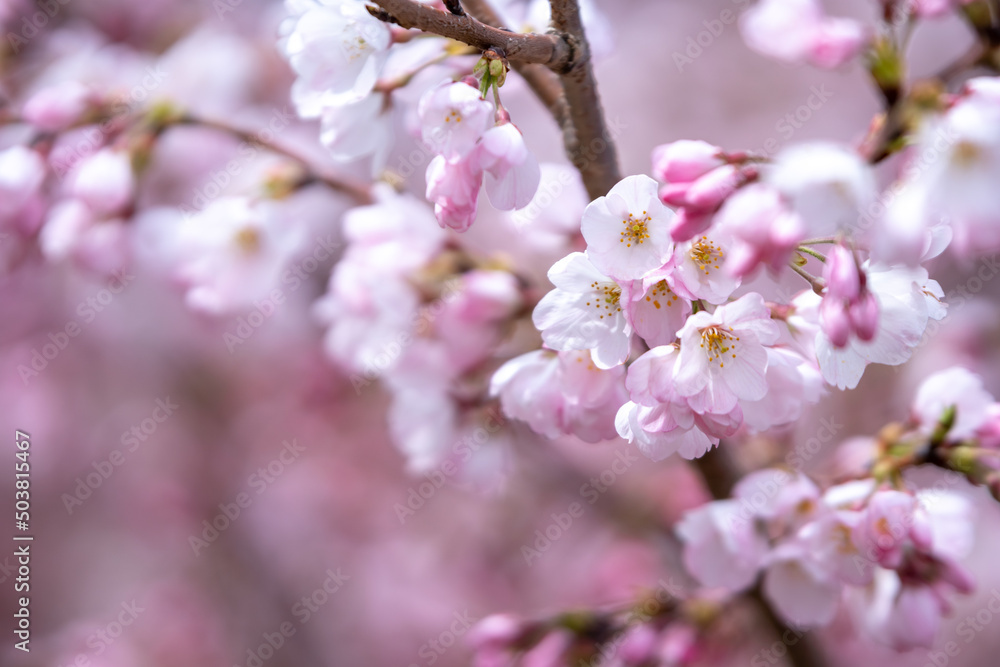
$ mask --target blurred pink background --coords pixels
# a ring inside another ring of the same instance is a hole
[[[661,529],[705,499],[683,460],[650,463],[621,440],[594,445],[573,441],[544,442],[517,424],[512,466],[503,487],[487,494],[406,475],[403,458],[388,439],[385,395],[376,383],[356,391],[348,376],[324,358],[310,306],[324,291],[332,260],[315,272],[232,354],[222,336],[237,326],[236,318],[211,319],[190,313],[155,263],[155,248],[139,249],[124,290],[102,294],[107,282],[70,266],[27,265],[0,277],[0,431],[10,443],[16,428],[30,433],[32,473],[32,651],[13,651],[9,632],[0,649],[0,665],[192,666],[465,665],[472,654],[462,641],[469,622],[503,610],[534,616],[570,607],[621,602],[664,579],[685,582],[675,545]],[[612,22],[614,51],[597,62],[597,74],[625,173],[646,173],[654,144],[698,137],[735,151],[812,138],[859,141],[878,106],[874,91],[856,65],[835,73],[777,64],[747,50],[734,25],[726,25],[695,58],[686,49],[725,10],[738,12],[745,3],[723,0],[640,2],[597,2]],[[149,97],[167,98],[254,131],[286,107],[292,76],[274,48],[282,7],[278,2],[68,0],[38,37],[24,60],[0,59],[3,95],[19,101],[46,76],[106,81],[129,90],[154,66],[167,74]],[[784,446],[809,441],[831,415],[839,431],[807,465],[821,476],[838,442],[903,416],[916,384],[929,373],[955,363],[975,363],[993,394],[1000,392],[1000,285],[988,281],[973,300],[955,308],[906,367],[872,367],[856,392],[833,394],[780,438]],[[193,128],[166,134],[140,191],[144,206],[185,204],[233,154],[238,142]],[[969,568],[981,576],[978,595],[961,600],[938,642],[956,641],[961,651],[947,665],[991,665],[1000,646],[1000,619],[966,642],[955,626],[999,594],[1000,509],[982,491],[951,481],[977,504],[979,533]],[[926,652],[899,655],[858,636],[845,614],[817,635],[836,665],[935,665]],[[580,497],[582,484],[608,470],[619,455],[630,465],[551,546],[528,564],[521,549]],[[527,91],[512,80],[507,105],[542,161],[566,163],[553,123]],[[921,27],[914,44],[914,70],[930,72],[963,50],[967,36],[957,21],[944,20]],[[316,234],[340,238],[339,218],[349,202],[318,187],[296,193],[290,204]],[[37,375],[24,381],[18,369],[73,320],[82,328]],[[729,664],[756,664],[774,640],[762,632],[733,633]],[[317,125],[294,120],[279,138],[324,163]],[[944,258],[930,268],[947,292],[966,282],[976,269]],[[486,210],[471,235],[473,245],[506,247]],[[0,553],[4,628],[15,610],[6,546]],[[229,188],[236,192],[262,175],[272,159],[261,152]],[[784,120],[818,91],[828,98],[797,128]],[[839,2],[841,13],[870,17],[877,2]],[[391,168],[415,146],[401,126]],[[751,459],[768,451],[759,443],[743,446]],[[177,405],[158,422],[157,400]],[[0,506],[9,518],[14,493],[3,493]],[[20,139],[0,127],[0,148]],[[542,275],[552,260],[540,258],[529,270]],[[422,164],[408,187],[423,190]],[[102,476],[115,449],[124,460]],[[673,52],[692,57],[679,71]],[[145,439],[126,437],[135,426]]]

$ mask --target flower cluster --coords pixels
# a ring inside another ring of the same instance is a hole
[[[509,114],[500,107],[494,115],[493,105],[481,98],[477,88],[464,82],[446,83],[426,93],[421,100],[419,108],[423,141],[436,155],[427,168],[427,199],[434,204],[436,218],[441,225],[461,232],[467,230],[476,218],[479,191],[485,177],[487,194],[494,207],[500,210],[511,210],[525,207],[535,195],[540,179],[540,168],[534,156],[528,149],[520,132],[510,121]]]
[[[761,470],[744,477],[734,490],[732,499],[712,502],[688,513],[676,529],[684,544],[684,563],[703,585],[735,592],[747,589],[761,578],[763,592],[787,621],[799,626],[826,625],[843,602],[861,627],[882,642],[903,650],[919,646],[931,646],[943,616],[950,611],[953,594],[973,592],[973,576],[959,563],[971,550],[974,530],[970,503],[949,477],[933,487],[916,490],[897,473],[901,459],[931,460],[973,456],[996,463],[997,402],[984,390],[981,378],[958,366],[929,376],[917,391],[907,423],[885,428],[874,451],[869,477],[833,485],[823,491],[804,474],[782,469]],[[963,464],[955,460],[952,464],[959,471]]]
[[[315,304],[314,313],[328,328],[323,342],[330,357],[353,372],[350,379],[356,393],[380,379],[390,388],[393,398],[389,426],[413,473],[425,473],[446,463],[468,463],[474,452],[461,446],[464,438],[476,436],[475,451],[486,442],[475,433],[492,419],[491,438],[499,428],[499,420],[481,404],[480,367],[489,361],[506,328],[522,307],[522,293],[516,277],[497,262],[475,257],[464,251],[446,247],[446,233],[438,227],[429,211],[413,198],[385,190],[375,204],[350,210],[343,223],[348,248],[330,277],[328,293]],[[502,449],[499,437],[476,458],[474,476],[496,481]]]
[[[746,155],[729,155],[705,142],[681,141],[654,150],[654,172],[665,184],[644,176],[630,176],[588,206],[581,221],[587,247],[553,264],[548,277],[555,287],[536,305],[533,318],[547,348],[568,355],[588,352],[595,367],[618,376],[625,365],[628,402],[600,406],[604,414],[617,407],[616,431],[656,460],[675,452],[694,459],[745,425],[756,432],[799,419],[805,406],[819,399],[825,383],[841,388],[856,387],[869,363],[903,364],[921,339],[929,321],[945,317],[942,288],[921,269],[872,263],[848,235],[861,207],[875,196],[874,176],[861,157],[846,148],[830,144],[791,145],[770,164],[752,164]],[[783,303],[766,299],[760,288],[744,292],[740,287],[763,266],[777,279],[792,268],[810,284]],[[506,394],[503,405],[510,416],[533,415],[526,421],[551,438],[559,406],[533,401],[540,388],[520,395]],[[514,360],[494,387],[500,390],[528,360]],[[820,261],[823,275],[814,277],[804,270],[807,255]],[[612,382],[593,374],[594,387]],[[620,393],[595,392],[610,402]],[[568,425],[560,432],[580,434]],[[826,256],[816,249],[830,244]]]
[[[370,155],[374,172],[382,170],[392,148],[392,107],[402,105],[418,124],[421,140],[434,156],[426,170],[426,196],[442,226],[465,232],[476,218],[479,191],[485,178],[487,195],[495,208],[502,210],[521,209],[530,202],[539,184],[540,168],[518,129],[510,122],[510,115],[500,104],[498,90],[505,78],[507,63],[484,58],[476,69],[478,80],[469,71],[463,82],[450,79],[427,87],[427,80],[446,66],[437,66],[449,55],[445,40],[429,40],[432,45],[411,43],[369,12],[362,0],[287,0],[289,15],[283,27],[282,51],[297,75],[291,95],[301,118],[321,118],[321,140],[336,160],[349,163]],[[398,102],[404,87],[426,88],[415,108]],[[497,101],[496,109],[484,96],[492,87]]]

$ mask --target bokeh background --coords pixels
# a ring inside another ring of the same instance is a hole
[[[14,605],[11,547],[0,550],[1,665],[208,666],[465,665],[472,655],[463,640],[469,622],[502,610],[534,616],[570,607],[620,603],[662,580],[687,582],[666,527],[706,498],[684,461],[648,462],[621,440],[592,445],[572,440],[544,441],[512,423],[509,466],[500,485],[484,493],[451,483],[435,489],[412,514],[399,511],[428,479],[410,477],[388,434],[386,394],[376,382],[356,390],[347,373],[325,358],[311,304],[324,293],[334,257],[313,273],[248,340],[230,352],[223,337],[238,320],[192,314],[157,262],[156,238],[138,234],[125,289],[102,294],[108,281],[72,265],[27,261],[0,275],[0,427],[12,479],[14,429],[32,435],[32,653],[15,652],[9,631]],[[734,151],[809,139],[860,140],[878,109],[876,93],[857,64],[833,73],[775,63],[748,51],[733,23],[688,50],[724,11],[740,12],[747,4],[728,0],[671,1],[599,0],[613,43],[595,68],[625,173],[647,173],[651,147],[674,139],[701,138]],[[291,73],[275,47],[283,5],[259,0],[69,0],[53,2],[59,10],[17,59],[7,49],[0,63],[0,94],[16,103],[45,82],[73,78],[132,91],[152,69],[165,73],[148,93],[254,131],[290,108]],[[945,257],[930,266],[947,293],[963,286],[975,296],[952,309],[905,368],[870,368],[856,392],[832,394],[772,442],[730,442],[747,461],[760,461],[836,427],[806,466],[821,477],[831,468],[839,442],[904,416],[915,385],[931,372],[956,363],[974,365],[994,393],[1000,392],[1000,281],[969,282],[981,264],[960,265]],[[145,214],[136,229],[155,228],[156,206],[186,206],[234,153],[239,142],[204,130],[186,129],[163,135],[139,194]],[[961,645],[951,665],[992,665],[1000,645],[1000,618],[966,643],[954,627],[1000,594],[1000,509],[981,491],[949,478],[944,483],[973,499],[977,512],[977,546],[967,564],[980,578],[979,594],[959,601],[939,640]],[[831,627],[814,633],[837,665],[934,665],[926,650],[901,656],[861,636],[845,613]],[[521,549],[580,496],[580,485],[610,469],[617,456],[631,463],[541,557],[527,563]],[[539,104],[512,78],[504,101],[541,160],[566,164],[554,125]],[[929,73],[964,51],[970,37],[958,21],[940,20],[920,27],[911,50],[914,74]],[[287,209],[341,248],[340,217],[351,202],[317,186],[293,194]],[[753,664],[775,640],[744,618],[716,656],[727,664]],[[25,380],[17,369],[72,320],[82,329],[42,372]],[[320,164],[327,163],[315,124],[292,119],[277,138]],[[468,243],[516,252],[516,242],[485,206]],[[224,191],[250,192],[278,159],[261,151]],[[24,30],[20,18],[36,8],[0,0],[7,33]],[[796,127],[782,121],[820,89],[827,99]],[[255,664],[252,654],[284,625],[295,629],[267,659]],[[103,469],[115,449],[125,459],[95,486],[78,494],[79,481]],[[835,2],[837,13],[873,18],[878,2]],[[390,169],[415,147],[402,118]],[[4,482],[0,515],[11,517],[13,485]],[[250,499],[228,523],[217,518],[240,498]],[[555,257],[535,257],[529,270],[541,276]],[[15,132],[0,127],[0,148],[21,140]],[[407,186],[419,194],[423,186],[421,164]],[[124,438],[134,426],[145,436],[129,449]],[[177,405],[159,423],[158,401]],[[215,534],[204,527],[212,520],[229,526]],[[932,472],[920,472],[915,482],[938,481]]]

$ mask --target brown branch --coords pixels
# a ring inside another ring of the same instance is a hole
[[[621,179],[614,142],[606,125],[591,64],[589,46],[584,30],[577,0],[550,0],[552,20],[552,28],[568,42],[572,51],[571,68],[561,73],[566,101],[568,105],[572,124],[575,129],[575,145],[569,157],[580,172],[590,197],[594,198],[605,195]]]
[[[791,632],[794,637],[800,635],[783,621],[757,587],[746,595],[759,609],[763,619],[776,637],[786,645],[789,662],[795,667],[826,667],[827,661],[818,643],[809,634],[801,634],[795,642],[785,641],[787,633]],[[721,443],[701,457],[693,461],[705,484],[713,497],[720,500],[729,498],[734,487],[742,475],[741,467],[735,459],[725,443]]]
[[[489,26],[467,15],[461,16],[441,11],[410,0],[371,0],[391,16],[395,23],[407,29],[417,29],[453,39],[483,50],[500,49],[511,62],[520,62],[544,65],[555,70],[565,69],[571,65],[572,51],[566,41],[558,36],[549,34],[543,35],[510,32]]]

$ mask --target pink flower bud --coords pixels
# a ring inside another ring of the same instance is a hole
[[[976,432],[980,446],[985,448],[996,449],[1000,448],[1000,403],[993,403],[987,408],[986,415],[986,419],[979,427]]]
[[[669,183],[686,183],[691,182],[725,163],[721,156],[722,152],[720,148],[703,141],[682,140],[656,147],[652,153],[653,175],[657,180]]]
[[[521,632],[521,622],[519,618],[511,614],[497,614],[486,617],[479,622],[470,630],[467,641],[477,652],[484,651],[505,651],[517,639]]]
[[[662,186],[659,190],[659,197],[664,204],[676,207],[682,207],[687,205],[687,194],[692,184],[686,182],[684,183],[669,183]]]
[[[69,181],[70,194],[85,202],[95,214],[108,216],[119,213],[129,204],[133,195],[135,182],[129,156],[126,152],[105,148],[82,161],[75,169]]]
[[[904,585],[895,599],[886,628],[890,642],[899,650],[907,650],[917,647],[930,647],[940,627],[942,612],[941,600],[930,587],[918,585],[914,586]]]
[[[877,333],[879,320],[879,305],[875,296],[867,290],[849,307],[848,315],[853,329],[859,339],[866,342],[873,340]]]
[[[725,165],[709,172],[694,182],[687,192],[687,198],[688,206],[708,210],[715,210],[736,190],[742,179],[738,169],[732,165]]]
[[[671,238],[677,243],[687,241],[704,232],[708,229],[711,224],[713,216],[711,212],[701,212],[686,208],[681,208],[677,212],[671,224],[670,231]]]
[[[828,254],[824,267],[823,274],[827,287],[827,294],[830,298],[851,302],[858,298],[861,289],[860,274],[853,255],[850,250],[839,244],[834,246]]]
[[[482,183],[483,173],[471,159],[446,159],[442,156],[437,156],[429,165],[426,173],[427,187],[426,198],[435,204],[435,214],[440,225],[461,232],[467,231],[475,219],[477,212],[477,203],[479,190]]]
[[[0,227],[10,224],[27,234],[34,233],[41,220],[41,214],[44,209],[39,205],[41,201],[40,191],[46,176],[46,163],[37,152],[24,146],[14,146],[0,151]]]
[[[643,624],[632,628],[625,637],[619,650],[619,656],[626,665],[642,665],[647,663],[653,658],[659,637],[659,632],[649,625]]]
[[[495,126],[484,134],[474,153],[478,168],[486,172],[486,181],[485,188],[491,204],[499,210],[510,210],[523,208],[529,204],[537,191],[541,175],[540,168],[534,155],[528,148],[521,133],[512,123],[506,122]]]
[[[828,297],[824,298],[820,306],[820,323],[823,331],[836,348],[842,348],[846,346],[850,338],[851,324],[848,314],[841,301]]]
[[[852,59],[863,47],[868,39],[861,25],[855,21],[847,19],[827,18],[816,29],[808,46],[807,56],[809,61],[819,67],[829,69],[838,67]]]
[[[76,81],[69,81],[41,89],[26,102],[22,110],[22,116],[39,130],[52,132],[62,130],[73,124],[84,114],[91,100],[91,92],[87,87]]]

